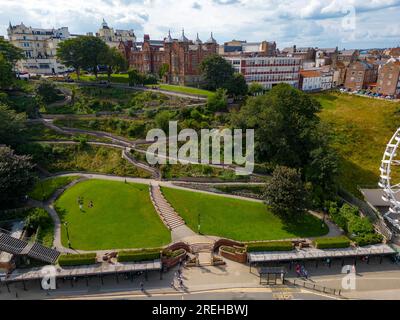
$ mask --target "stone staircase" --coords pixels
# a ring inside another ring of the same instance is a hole
[[[155,208],[161,219],[168,228],[172,230],[186,224],[185,223],[184,220],[178,215],[172,207],[167,201],[164,197],[162,193],[159,185],[155,185],[151,184],[150,187],[150,194],[151,200]]]

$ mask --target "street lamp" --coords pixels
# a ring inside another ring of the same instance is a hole
[[[201,222],[201,215],[199,212],[198,217],[198,233],[201,234],[200,232]]]
[[[66,228],[68,243],[68,247],[71,248],[71,244],[69,235],[68,222],[65,222],[64,225]]]

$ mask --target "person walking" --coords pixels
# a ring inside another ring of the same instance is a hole
[[[140,284],[140,288],[143,293],[144,291],[144,284],[142,281]]]

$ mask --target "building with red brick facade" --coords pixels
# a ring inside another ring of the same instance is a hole
[[[378,69],[378,65],[368,63],[364,61],[357,61],[350,64],[347,69],[346,74],[345,83],[345,87],[352,90],[356,90],[365,89],[372,85],[375,85],[377,79]]]
[[[390,61],[382,66],[379,71],[377,84],[376,91],[384,95],[392,95],[390,96],[400,97],[400,61]]]
[[[169,69],[165,77],[167,83],[181,85],[200,85],[202,80],[199,67],[204,58],[212,54],[216,54],[218,50],[218,45],[212,34],[209,40],[204,43],[197,37],[196,41],[189,40],[185,35],[183,30],[180,39],[172,39],[170,32],[164,40],[150,40],[149,36],[145,35],[143,43],[134,43],[130,49],[128,43],[121,43],[119,48],[125,55],[129,63],[130,67],[134,68],[139,71],[145,73],[158,74],[160,67],[164,64],[168,65]]]

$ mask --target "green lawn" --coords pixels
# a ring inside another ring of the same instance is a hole
[[[158,87],[162,90],[177,92],[182,93],[204,96],[208,97],[214,95],[214,93],[210,91],[196,88],[192,87],[181,86],[164,84],[160,84],[156,86]],[[155,85],[148,85],[148,87],[152,87]]]
[[[99,74],[97,80],[96,80],[96,76],[87,74],[82,74],[84,75],[80,75],[80,77],[79,81],[88,82],[94,81],[107,81],[108,79],[108,75],[104,74]],[[115,83],[119,83],[128,84],[129,82],[129,78],[128,74],[112,74],[111,77],[111,82]],[[71,78],[75,80],[78,80],[76,75],[74,72],[72,75],[71,73]]]
[[[358,195],[357,186],[377,186],[379,178],[379,167],[386,145],[400,123],[398,111],[400,110],[400,104],[381,100],[336,93],[320,94],[313,95],[319,100],[322,105],[323,109],[320,115],[321,119],[332,128],[334,136],[333,146],[338,152],[340,156],[339,182],[346,189],[356,195]]]
[[[322,229],[320,220],[310,215],[305,216],[304,220],[294,225],[285,224],[281,219],[271,213],[263,203],[211,195],[207,194],[168,188],[162,188],[165,197],[182,217],[190,228],[197,232],[198,227],[199,213],[200,215],[201,233],[208,235],[212,235],[219,236],[241,241],[264,240],[274,240],[301,237],[308,237],[325,235],[328,231],[325,225]]]
[[[73,181],[79,178],[79,176],[66,176],[62,177],[58,177],[42,180],[37,183],[34,188],[29,194],[30,198],[37,200],[42,201],[49,199],[52,194],[59,189],[67,185]]]
[[[62,195],[56,203],[57,210],[63,222],[67,221],[70,239],[73,248],[83,250],[99,250],[158,247],[169,244],[171,240],[170,233],[158,216],[151,202],[147,185],[100,180],[89,180],[77,184]],[[64,246],[68,247],[66,229],[63,224],[62,231],[62,242]],[[78,197],[83,197],[84,205],[81,213],[77,201]],[[88,207],[89,201],[93,201],[93,208]]]

